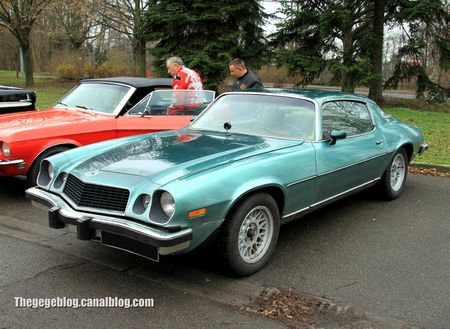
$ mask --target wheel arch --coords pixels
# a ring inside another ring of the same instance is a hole
[[[261,186],[248,190],[240,195],[235,200],[231,205],[226,213],[225,220],[229,219],[230,216],[235,210],[245,199],[254,194],[261,193],[266,193],[270,195],[275,201],[279,210],[280,216],[281,218],[285,203],[285,194],[283,190],[280,186],[274,185],[264,185],[266,186]]]
[[[66,142],[67,143],[54,144],[44,147],[37,155],[30,164],[27,171],[27,174],[38,160],[41,155],[50,150],[59,147],[64,147],[70,149],[72,149],[80,146],[74,143]]]
[[[406,144],[402,144],[398,149],[404,149],[407,155],[408,159],[408,163],[410,162],[413,156],[414,150],[414,148],[412,144],[410,143],[404,143]]]

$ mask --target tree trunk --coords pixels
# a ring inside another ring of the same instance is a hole
[[[354,93],[355,88],[355,84],[352,70],[351,69],[352,65],[354,65],[353,56],[353,40],[351,34],[351,27],[349,31],[344,31],[342,40],[343,44],[343,67],[344,67],[341,71],[342,76],[341,83],[341,91],[345,92]]]
[[[30,42],[30,29],[22,29],[18,38],[19,44],[22,50],[23,55],[23,59],[25,78],[25,87],[33,87],[34,85],[32,58]]]
[[[374,13],[373,26],[372,45],[371,49],[372,53],[371,59],[372,63],[372,76],[369,87],[369,97],[378,104],[383,105],[382,84],[383,80],[382,63],[383,44],[384,38],[384,13],[386,4],[386,0],[374,0]]]
[[[146,48],[145,41],[135,40],[134,39],[133,45],[133,49],[134,67],[136,74],[139,76],[145,77],[146,75]]]

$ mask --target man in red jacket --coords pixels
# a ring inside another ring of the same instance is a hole
[[[194,91],[192,92],[176,92],[179,90],[203,90],[203,84],[200,75],[195,71],[184,66],[182,59],[178,57],[170,57],[166,62],[168,73],[173,77],[172,88],[174,90],[172,103],[168,109],[168,114],[182,114],[181,111],[186,110],[190,110],[202,106],[202,93]]]

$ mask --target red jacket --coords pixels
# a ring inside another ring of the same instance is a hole
[[[177,93],[176,90],[203,90],[203,86],[201,78],[198,73],[193,70],[183,66],[178,70],[177,75],[173,78],[172,87],[174,91],[171,107],[170,105],[168,109],[168,114],[176,114],[184,110],[190,110],[198,107],[202,105],[201,95],[196,92],[189,93],[183,92]]]
[[[178,71],[172,82],[172,87],[174,90],[178,89],[201,90],[203,89],[203,86],[201,78],[199,74],[193,70],[186,67],[182,66]]]

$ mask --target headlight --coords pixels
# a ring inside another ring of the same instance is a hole
[[[44,159],[41,163],[40,170],[37,179],[37,184],[41,186],[47,186],[53,178],[55,173],[53,165],[47,160]]]
[[[162,209],[166,216],[167,216],[170,218],[173,214],[175,210],[175,201],[172,195],[168,192],[163,192],[160,197],[160,204]]]
[[[133,212],[137,213],[138,214],[143,214],[149,206],[151,201],[151,199],[150,195],[146,194],[141,194],[136,200],[133,206]]]
[[[5,143],[2,143],[2,152],[4,156],[9,157],[11,153],[11,151],[9,145]]]
[[[51,181],[53,179],[54,175],[54,169],[51,163],[48,164],[47,172],[48,170],[48,175]]]

